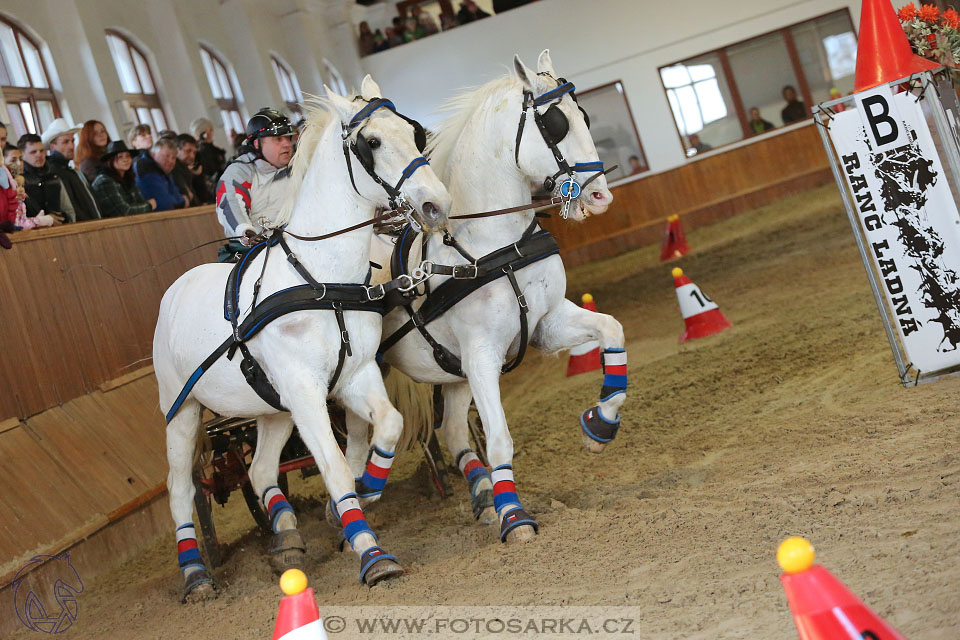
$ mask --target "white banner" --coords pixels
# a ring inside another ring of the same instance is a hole
[[[861,221],[867,244],[908,359],[919,372],[929,373],[960,364],[960,278],[960,216],[932,138],[916,97],[907,93],[892,95],[888,87],[884,86],[856,95],[858,109],[846,110],[827,121],[831,138]]]

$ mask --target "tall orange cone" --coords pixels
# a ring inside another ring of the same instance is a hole
[[[661,262],[681,257],[689,253],[690,249],[686,241],[684,231],[678,215],[675,214],[668,217],[667,225],[664,234],[662,244],[660,260]]]
[[[679,304],[686,328],[679,340],[680,344],[691,339],[706,337],[723,331],[732,326],[719,309],[718,305],[708,297],[686,276],[680,268],[674,268],[672,272]]]
[[[890,0],[863,0],[862,4],[855,78],[855,93],[909,76],[914,73],[935,69],[941,65],[914,54]]]
[[[906,638],[872,611],[825,568],[813,565],[815,555],[813,546],[805,538],[793,537],[783,541],[777,551],[777,560],[785,573],[780,576],[797,629],[800,640],[906,640]]]
[[[602,368],[600,348],[598,341],[592,341],[578,346],[571,349],[568,364],[567,377],[600,369]],[[582,297],[582,307],[593,312],[597,311],[593,296],[586,292]]]
[[[289,569],[283,573],[280,579],[280,586],[286,596],[281,600],[272,640],[328,640],[321,620],[312,588],[307,588],[307,579],[304,573],[297,569]]]

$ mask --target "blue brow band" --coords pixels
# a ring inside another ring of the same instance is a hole
[[[599,171],[603,171],[604,167],[604,163],[601,160],[597,162],[583,163],[578,163],[573,166],[573,171],[576,172]]]
[[[560,98],[567,93],[573,92],[576,89],[572,82],[568,82],[559,86],[555,89],[544,94],[543,94],[534,100],[534,104],[536,107]]]
[[[416,170],[422,166],[428,165],[429,163],[426,158],[421,156],[416,158],[412,161],[409,164],[404,170],[402,174],[404,180],[412,175]]]
[[[394,105],[391,101],[383,99],[385,100],[376,101],[369,103],[351,119],[348,128],[352,130],[369,117],[371,117],[374,112],[381,107],[387,107],[394,111],[396,110]]]

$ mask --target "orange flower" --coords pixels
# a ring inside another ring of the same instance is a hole
[[[942,16],[944,25],[954,30],[960,30],[960,14],[953,8],[945,10]]]
[[[910,2],[901,8],[898,12],[898,17],[901,22],[908,22],[914,19],[919,13],[912,2]]]
[[[933,5],[925,5],[921,5],[919,12],[919,18],[923,21],[931,23],[936,23],[939,17],[939,9]]]

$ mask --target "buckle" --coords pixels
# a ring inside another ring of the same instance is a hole
[[[452,275],[453,279],[476,279],[478,276],[478,268],[476,264],[467,264],[465,265],[457,265],[452,268]]]
[[[365,289],[368,301],[378,301],[384,298],[386,293],[383,285],[375,285],[377,286],[367,287]],[[379,295],[374,294],[375,290]]]
[[[407,292],[412,290],[417,287],[417,283],[414,278],[407,274],[402,274],[396,279],[399,281],[408,283],[405,285],[401,284],[398,288],[401,292]]]
[[[345,329],[341,331],[341,339],[343,344],[349,345],[350,341],[348,331]]]
[[[327,292],[326,283],[319,283],[322,288],[322,289],[319,296],[314,298],[315,300],[320,301],[324,299],[326,295]],[[316,291],[317,290],[314,286],[314,290]]]
[[[517,300],[520,307],[524,312],[528,312],[528,307],[525,298],[525,294],[521,293],[517,296]]]

